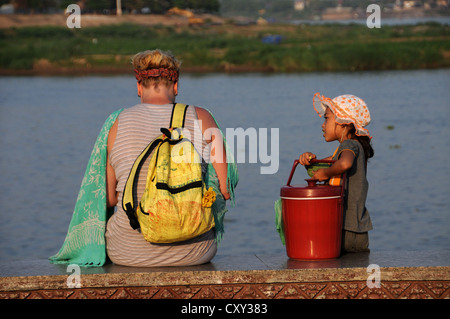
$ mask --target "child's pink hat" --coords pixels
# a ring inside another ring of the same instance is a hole
[[[361,136],[367,136],[371,138],[368,130],[363,128],[369,124],[371,120],[369,111],[365,102],[359,97],[349,94],[341,95],[332,99],[320,95],[320,93],[316,93],[313,98],[313,104],[314,108],[321,118],[325,114],[326,108],[328,106],[335,115],[337,123],[344,124],[354,123],[353,124],[356,130],[356,135]]]

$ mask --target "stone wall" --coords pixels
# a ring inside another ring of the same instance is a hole
[[[277,255],[231,256],[216,256],[211,263],[199,266],[170,268],[136,268],[119,266],[110,264],[97,268],[80,268],[79,284],[81,288],[70,288],[73,271],[68,269],[66,265],[51,265],[47,260],[0,263],[0,299],[248,299],[347,299],[450,299],[450,255],[448,251],[442,252],[414,252],[404,253],[388,252],[356,254],[349,254],[333,260],[317,261],[300,261]]]

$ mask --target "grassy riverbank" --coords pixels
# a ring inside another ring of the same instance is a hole
[[[349,25],[337,24],[315,25],[259,25],[239,26],[227,24],[195,27],[162,25],[146,26],[134,24],[108,25],[70,29],[60,26],[41,26],[8,28],[0,29],[0,70],[2,74],[33,73],[40,74],[51,73],[122,72],[131,70],[130,57],[135,53],[146,49],[159,48],[171,51],[183,60],[182,70],[204,72],[270,71],[277,72],[342,71],[408,69],[450,67],[450,26],[433,23],[428,24],[397,26],[383,26],[379,29],[370,29],[363,25],[355,24]],[[282,39],[279,44],[269,44],[262,41],[267,35],[280,35]]]

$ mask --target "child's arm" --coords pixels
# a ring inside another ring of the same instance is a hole
[[[301,154],[299,158],[299,162],[300,164],[305,166],[310,165],[310,160],[315,159],[316,159],[316,155],[312,153],[308,152],[304,152],[306,153]],[[323,158],[323,160],[331,160],[332,158],[332,156],[328,156],[330,157]]]
[[[353,164],[355,157],[354,153],[349,150],[343,150],[340,155],[339,159],[328,168],[322,169],[318,169],[314,174],[312,178],[321,181],[327,180],[333,176],[340,175],[350,169]]]

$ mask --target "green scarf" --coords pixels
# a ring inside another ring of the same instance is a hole
[[[60,264],[77,264],[81,266],[92,267],[103,266],[106,260],[105,232],[108,213],[106,201],[106,173],[107,143],[109,132],[111,127],[122,110],[122,109],[111,114],[104,123],[95,143],[88,163],[75,206],[67,234],[63,245],[57,254],[49,258],[51,263]]]
[[[65,240],[59,252],[55,255],[49,258],[51,263],[60,264],[76,264],[87,267],[98,267],[104,265],[107,257],[105,239],[106,223],[111,212],[107,210],[106,199],[106,173],[107,143],[109,131],[123,108],[111,114],[104,123],[95,143],[86,169]],[[216,241],[220,242],[224,233],[223,218],[227,211],[225,199],[221,196],[218,178],[213,167],[210,162],[207,169],[206,184],[214,189],[217,195],[217,199],[212,208],[216,225]],[[235,201],[234,190],[238,181],[238,171],[232,154],[229,149],[224,137],[228,164],[227,185],[231,201],[234,206]]]
[[[275,201],[274,205],[275,213],[275,219],[276,229],[280,237],[280,239],[283,245],[285,245],[285,236],[283,223],[282,212],[282,201],[280,197],[279,199]]]
[[[227,211],[226,202],[221,193],[218,178],[211,162],[208,165],[205,181],[207,188],[212,187],[216,194],[216,200],[212,206],[212,210],[215,220],[216,242],[219,243],[222,239],[224,231],[224,216]],[[233,207],[235,204],[235,188],[239,180],[237,166],[235,163],[233,154],[229,148],[226,139],[217,122],[211,112],[210,113],[221,133],[225,147],[227,167],[227,189],[230,195],[230,202]]]

